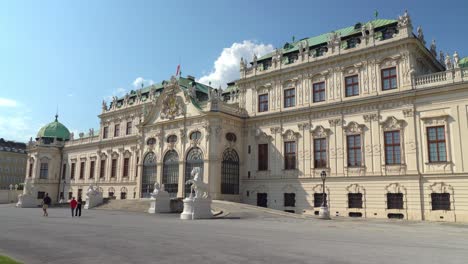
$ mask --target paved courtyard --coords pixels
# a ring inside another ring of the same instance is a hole
[[[356,263],[468,263],[468,225],[451,224],[353,219],[344,218],[330,221],[322,221],[314,219],[301,219],[258,212],[233,213],[224,219],[189,221],[182,221],[174,214],[153,215],[115,211],[94,210],[84,211],[82,218],[70,218],[68,209],[58,208],[50,209],[49,218],[42,217],[41,209],[17,209],[9,205],[0,205],[0,254],[8,255],[26,263],[146,263],[331,263],[335,264]]]

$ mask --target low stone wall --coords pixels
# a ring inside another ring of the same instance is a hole
[[[18,195],[22,193],[22,191],[11,190],[0,190],[0,204],[11,203],[16,203],[18,200]]]

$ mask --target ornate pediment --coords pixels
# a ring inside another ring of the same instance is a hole
[[[330,135],[331,131],[330,129],[327,129],[320,125],[314,129],[309,132],[311,132],[313,137],[316,138],[326,138]]]
[[[389,193],[401,193],[406,194],[406,188],[402,185],[399,183],[391,183],[385,187],[385,190]]]
[[[364,194],[365,192],[365,190],[361,185],[357,184],[352,184],[347,187],[346,186],[346,190],[350,193],[360,193]]]
[[[447,184],[444,182],[438,182],[434,183],[428,187],[431,192],[438,193],[449,193],[453,194],[454,189],[453,188],[451,185]]]
[[[384,131],[392,130],[402,130],[405,124],[405,121],[396,119],[395,117],[391,116],[384,121],[380,123]]]
[[[354,122],[351,122],[346,126],[343,127],[347,135],[348,134],[362,134],[364,132],[365,126],[366,125],[361,125],[353,121]]]
[[[282,134],[284,140],[287,141],[296,141],[300,136],[301,135],[297,132],[291,131],[293,130],[288,129],[284,134],[283,132],[283,136]]]
[[[168,119],[170,120],[175,118],[176,117],[184,114],[184,111],[185,105],[183,100],[182,97],[176,95],[176,92],[173,90],[165,94],[165,98],[163,98],[162,102],[160,115],[161,119]]]

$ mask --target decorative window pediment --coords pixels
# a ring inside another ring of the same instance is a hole
[[[108,158],[106,157],[108,156],[104,153],[100,153],[99,155],[101,160]]]
[[[361,125],[353,121],[354,122],[351,122],[346,126],[343,127],[345,131],[346,134],[362,134],[364,132],[365,126],[366,125]]]
[[[125,150],[123,154],[125,158],[130,158],[131,156],[131,152],[129,150]]]
[[[352,184],[347,187],[346,186],[346,191],[347,189],[348,193],[363,193],[364,195],[365,191],[365,188],[362,186],[358,184]]]
[[[119,157],[119,154],[118,153],[114,151],[114,153],[113,151],[111,155],[112,159],[115,159]]]
[[[396,119],[395,117],[391,116],[381,123],[382,127],[384,131],[395,130],[402,130],[405,125],[405,121]]]
[[[328,138],[329,134],[330,136],[331,130],[329,129],[327,129],[320,125],[314,129],[309,132],[311,132],[313,137],[316,138]]]
[[[431,116],[422,116],[421,118],[426,126],[436,126],[447,125],[449,115],[444,113],[440,113],[442,114]]]
[[[292,131],[293,130],[287,129],[289,130],[285,130],[287,131],[282,135],[284,140],[287,141],[295,141],[299,139],[300,135],[300,133]]]
[[[448,193],[453,194],[454,189],[453,188],[451,185],[447,184],[444,182],[437,182],[429,186],[429,190],[434,193]]]
[[[388,193],[401,193],[406,194],[406,188],[402,185],[398,183],[391,183],[385,187],[385,189],[387,192]]]
[[[52,159],[48,158],[50,157],[44,156],[40,158],[40,162],[43,163],[47,163]]]

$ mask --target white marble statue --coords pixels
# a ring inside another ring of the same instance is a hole
[[[195,197],[193,198],[209,198],[208,185],[204,183],[199,174],[200,174],[201,169],[199,167],[196,167],[191,171],[191,175],[193,178],[187,181],[186,184],[191,184],[191,190],[190,197],[193,197],[193,192],[195,192]]]
[[[161,188],[160,184],[157,182],[155,182],[153,191],[151,194],[151,199],[150,208],[148,209],[148,213],[152,214],[157,213],[169,213],[171,212],[170,203],[170,197],[168,192],[164,190],[164,187]]]
[[[417,36],[423,44],[424,46],[426,43],[424,37],[423,31],[421,26],[418,26],[417,31],[418,35]]]
[[[457,52],[456,50],[453,56],[453,64],[454,68],[459,68],[459,56]]]
[[[447,54],[445,58],[445,62],[446,70],[450,70],[453,69],[452,61],[451,60],[450,55]]]
[[[93,186],[93,184],[90,184],[86,193],[86,203],[84,208],[86,209],[90,209],[99,205],[103,203],[103,195],[99,190],[97,186]]]
[[[33,183],[32,184],[32,179],[28,178],[27,178],[24,185],[23,193],[19,195],[18,196],[18,201],[16,205],[16,207],[21,208],[32,208],[37,207],[38,203],[36,191],[36,189]]]

